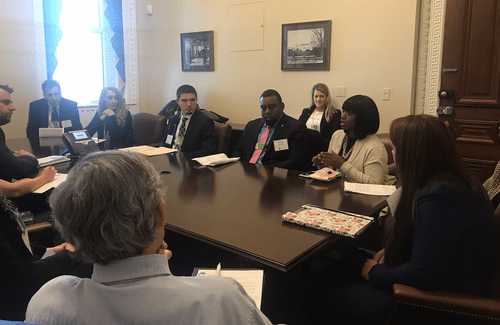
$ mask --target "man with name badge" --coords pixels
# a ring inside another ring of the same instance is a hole
[[[160,144],[162,146],[178,149],[190,158],[195,158],[215,154],[216,150],[215,127],[212,119],[201,112],[197,107],[197,93],[193,86],[187,85],[183,85],[177,89],[177,101],[181,109],[181,114],[172,115],[167,123],[165,135]]]
[[[267,165],[289,169],[302,170],[305,166],[305,154],[307,151],[307,130],[305,124],[287,115],[283,112],[285,106],[280,95],[276,90],[268,89],[260,96],[260,105],[262,118],[251,121],[246,125],[240,140],[233,152],[233,157],[240,157],[242,161]]]
[[[42,87],[44,98],[42,99],[31,102],[29,108],[29,118],[26,131],[27,135],[30,140],[39,140],[39,128],[64,128],[64,132],[83,129],[81,124],[78,110],[76,102],[66,99],[61,97],[61,91],[60,84],[54,80],[47,80],[43,82]]]

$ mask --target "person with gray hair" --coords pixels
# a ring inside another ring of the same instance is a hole
[[[91,154],[84,158],[71,169],[65,182],[53,191],[50,201],[56,220],[56,225],[66,239],[85,260],[94,263],[94,271],[91,279],[83,279],[72,276],[61,276],[47,283],[37,292],[28,305],[26,320],[33,323],[52,324],[70,323],[78,320],[79,324],[104,323],[108,324],[131,323],[160,324],[271,324],[239,284],[233,279],[222,277],[176,277],[171,274],[168,260],[172,255],[164,241],[165,207],[158,173],[145,158],[135,153],[118,151],[105,151]]]

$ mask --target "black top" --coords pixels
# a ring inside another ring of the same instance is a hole
[[[321,151],[327,151],[332,136],[334,132],[340,129],[340,123],[341,111],[337,110],[332,116],[329,122],[326,121],[325,114],[323,114],[320,124],[320,133],[323,140]],[[316,107],[315,104],[309,108],[303,109],[302,113],[299,120],[306,124],[310,116],[314,111]]]

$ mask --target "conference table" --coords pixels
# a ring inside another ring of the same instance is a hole
[[[283,221],[281,217],[287,212],[293,212],[305,204],[309,204],[366,215],[373,215],[386,205],[385,197],[343,192],[343,179],[337,179],[327,182],[301,178],[298,171],[240,162],[236,162],[216,167],[205,167],[188,158],[181,152],[149,157],[148,159],[160,174],[163,184],[166,212],[166,229],[190,237],[282,271],[287,271],[305,259],[323,250],[341,237],[337,235]],[[38,157],[59,153],[62,148],[54,143],[44,147],[31,144],[25,139],[6,140],[9,148],[31,150]]]

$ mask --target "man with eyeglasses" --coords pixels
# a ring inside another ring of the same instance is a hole
[[[14,153],[7,147],[3,130],[0,127],[0,178],[7,181],[11,181],[13,179],[19,179],[36,175],[37,172],[36,167],[38,163],[37,159],[33,155],[21,149],[18,153]],[[8,123],[11,121],[11,117],[15,108],[10,95],[14,90],[6,85],[0,85],[0,126]]]
[[[61,97],[61,88],[59,83],[54,80],[47,80],[42,83],[42,87],[44,98],[30,103],[28,124],[26,129],[27,135],[30,140],[39,140],[39,128],[64,128],[64,132],[83,129],[81,124],[78,110],[76,102],[66,99]]]
[[[166,131],[160,145],[161,146],[178,149],[190,158],[200,157],[215,154],[216,150],[215,127],[212,119],[201,112],[197,107],[197,93],[193,86],[187,85],[182,85],[177,90],[177,101],[181,109],[181,114],[172,115],[167,123]]]

